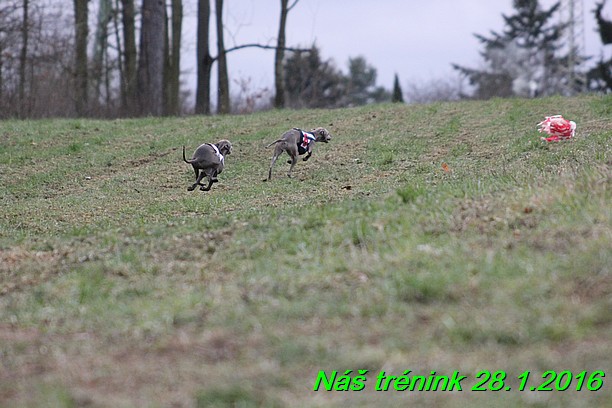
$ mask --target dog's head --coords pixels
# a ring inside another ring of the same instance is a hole
[[[312,130],[311,133],[315,135],[315,139],[317,142],[321,142],[328,143],[331,139],[332,137],[330,133],[325,128],[319,127],[317,128]]]
[[[219,141],[216,145],[219,150],[220,153],[225,156],[231,154],[232,146],[231,142],[227,140],[224,139]]]

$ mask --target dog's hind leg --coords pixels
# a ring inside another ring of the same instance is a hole
[[[200,186],[200,190],[203,191],[210,191],[210,187],[212,187],[213,180],[212,182],[212,180],[208,180],[208,184],[205,188],[203,184],[201,188]]]
[[[207,176],[212,183],[214,183],[218,182],[218,177],[217,179],[218,172],[216,168],[212,168],[212,169],[207,170]]]
[[[210,174],[208,174],[208,185],[205,187],[203,184],[200,188],[201,191],[209,191],[211,188],[213,183],[217,182],[218,181],[215,176],[216,176],[216,171],[211,169]]]
[[[200,188],[201,191],[208,191],[210,190],[213,183],[213,181],[209,179],[209,182],[207,186],[205,187],[203,184]]]
[[[205,174],[205,172],[203,171],[199,171],[198,169],[194,169],[194,170],[196,173],[196,181],[192,186],[188,187],[188,191],[192,191],[199,185],[201,185],[202,187],[201,181]]]
[[[270,181],[272,176],[272,169],[279,156],[282,151],[279,153],[276,152],[278,151],[275,151],[271,161],[270,167],[269,168],[268,181]]]
[[[297,162],[297,157],[296,155],[292,155],[291,158],[291,165],[289,170],[287,174],[287,175],[290,179],[292,177],[291,174],[292,171]]]

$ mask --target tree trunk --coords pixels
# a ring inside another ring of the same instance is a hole
[[[87,48],[88,26],[88,0],[74,0],[75,14],[75,74],[76,78],[75,95],[75,105],[77,116],[84,116],[88,110],[88,69]]]
[[[108,74],[105,70],[105,57],[107,56],[108,40],[108,25],[112,16],[112,5],[110,0],[99,0],[98,18],[95,36],[94,49],[92,59],[92,69],[95,93],[96,99],[95,103],[99,102],[101,91],[102,80],[108,76]]]
[[[226,114],[230,112],[229,81],[225,47],[224,42],[222,14],[223,8],[223,0],[216,0],[216,20],[217,32],[218,54],[218,105],[217,109],[219,114]]]
[[[164,58],[164,29],[165,21],[164,14],[165,4],[164,0],[143,0],[142,9],[142,22],[140,48],[140,55],[138,67],[138,80],[137,78],[140,115],[148,115],[159,116],[163,114],[163,80]]]
[[[275,97],[274,104],[275,108],[285,108],[285,93],[284,89],[283,66],[285,39],[286,23],[288,12],[288,0],[281,0],[281,9],[279,31],[277,41],[277,48],[275,54]]]
[[[124,65],[122,81],[122,108],[124,115],[130,116],[136,113],[137,102],[137,53],[135,37],[135,13],[134,0],[121,0],[122,4],[122,12],[123,34],[124,47],[123,60]]]
[[[114,0],[114,7],[115,11],[112,13],[112,18],[114,31],[115,41],[117,49],[117,67],[119,74],[119,99],[119,107],[115,106],[113,110],[113,116],[121,115],[121,111],[116,110],[124,106],[123,102],[124,92],[124,72],[123,57],[124,53],[122,40],[119,27],[119,21],[120,15],[119,10],[121,9],[119,5],[119,0]]]
[[[166,74],[166,114],[171,115],[180,115],[180,103],[179,99],[180,87],[180,50],[181,46],[182,14],[182,0],[172,0],[171,33],[171,41],[166,40],[167,51]]]
[[[29,34],[29,0],[24,0],[23,7],[23,16],[21,32],[22,36],[22,45],[20,55],[19,82],[18,95],[19,93],[19,109],[20,117],[24,118],[27,114],[25,92],[27,58]]]
[[[210,104],[210,91],[211,71],[213,60],[210,54],[209,41],[210,7],[209,0],[199,0],[198,5],[198,20],[197,43],[197,84],[195,113],[207,115],[211,113]]]
[[[283,67],[284,53],[286,49],[286,25],[288,13],[300,0],[294,0],[290,7],[288,4],[290,0],[281,0],[281,11],[279,27],[279,31],[275,56],[275,97],[274,106],[277,108],[285,108],[285,102],[284,71]]]
[[[4,100],[3,90],[4,86],[3,79],[3,63],[4,47],[2,42],[0,40],[0,107],[2,107]],[[4,116],[0,114],[0,117]]]
[[[19,107],[20,117],[25,117],[25,94],[26,72],[28,42],[29,28],[29,0],[24,0],[23,7],[23,16],[21,32],[22,38],[22,45],[20,55],[19,82],[18,95],[19,93]]]
[[[166,7],[164,7],[164,28],[163,37],[164,41],[163,72],[162,88],[163,98],[163,114],[167,116],[169,111],[169,100],[170,88],[169,79],[171,68],[171,50],[169,36],[169,20],[168,11]]]

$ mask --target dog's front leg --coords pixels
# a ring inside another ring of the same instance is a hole
[[[310,143],[308,146],[307,150],[306,155],[303,159],[303,161],[307,161],[311,156],[313,151],[313,147],[314,143]]]

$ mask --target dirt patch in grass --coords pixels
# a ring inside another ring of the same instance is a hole
[[[197,392],[207,386],[220,387],[224,384],[221,378],[230,375],[233,370],[227,366],[228,362],[244,359],[248,353],[261,348],[263,340],[258,334],[246,336],[221,328],[201,331],[179,330],[167,338],[153,339],[129,346],[120,339],[102,339],[94,333],[86,332],[61,335],[44,333],[36,329],[24,329],[9,325],[0,325],[0,361],[4,369],[0,371],[0,399],[5,402],[12,401],[27,401],[34,397],[32,403],[36,403],[36,391],[42,384],[61,385],[54,382],[60,375],[71,399],[81,404],[99,406],[120,406],[143,403],[147,406],[152,400],[163,406],[191,406]],[[244,373],[235,373],[238,378],[246,378]]]
[[[36,286],[44,282],[60,271],[71,253],[69,250],[53,250],[47,251],[33,250],[29,250],[19,247],[12,247],[14,248],[0,250],[0,296],[5,295],[16,290],[24,290],[29,287]]]
[[[146,156],[141,158],[129,160],[124,167],[128,167],[141,166],[152,162],[163,157],[165,157],[178,150],[178,148],[171,148],[170,150],[161,152],[151,152]]]
[[[609,299],[612,294],[612,275],[599,273],[588,277],[576,277],[573,281],[570,297],[574,300],[576,300],[581,303],[588,303],[605,299]],[[608,318],[608,322],[610,322],[611,318]]]

